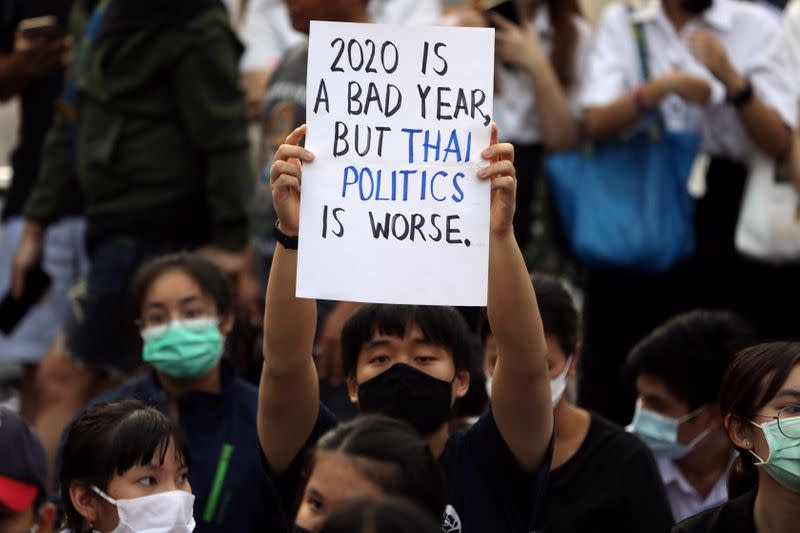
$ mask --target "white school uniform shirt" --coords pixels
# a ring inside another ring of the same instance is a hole
[[[758,89],[765,103],[777,111],[785,123],[793,129],[797,129],[800,94],[800,0],[793,0],[787,6],[779,29],[769,51],[765,56],[763,62],[750,79]]]
[[[736,459],[736,454],[734,454],[729,465],[728,471],[717,481],[708,496],[704,498],[698,494],[696,490],[688,482],[672,460],[661,458],[655,458],[673,515],[676,523],[695,515],[723,504],[728,501],[728,493],[727,484],[728,474]]]
[[[287,6],[283,0],[249,0],[241,32],[241,37],[246,46],[240,67],[242,71],[274,69],[286,51],[302,42],[306,36],[294,30],[291,23]],[[368,3],[371,20],[377,23],[412,25],[435,25],[441,17],[441,0],[373,0]]]
[[[752,144],[734,108],[726,102],[726,90],[704,65],[694,59],[688,48],[689,37],[697,30],[705,30],[715,35],[724,45],[733,64],[745,77],[762,66],[759,59],[770,46],[778,24],[777,19],[762,6],[737,0],[715,0],[710,8],[687,23],[678,35],[659,2],[650,0],[634,9],[632,14],[620,3],[611,4],[605,11],[597,31],[581,102],[584,108],[605,106],[633,90],[643,82],[637,45],[631,26],[632,19],[643,24],[648,51],[650,71],[653,78],[673,70],[679,70],[704,77],[711,84],[712,94],[710,102],[704,106],[691,105],[673,93],[663,99],[659,107],[667,127],[676,131],[703,131],[702,151],[713,155],[744,161],[752,150]]]
[[[533,144],[541,141],[533,83],[529,76],[520,70],[513,70],[497,62],[497,84],[494,101],[494,118],[503,137],[519,143]],[[567,89],[566,95],[576,116],[580,115],[580,98],[583,77],[586,71],[585,64],[590,54],[591,47],[592,29],[588,22],[581,17],[574,18],[577,29],[577,41],[574,54],[575,76],[572,86]],[[543,3],[529,23],[530,28],[539,36],[543,52],[549,56],[552,51],[554,35],[548,8]]]

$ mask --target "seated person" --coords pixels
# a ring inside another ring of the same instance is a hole
[[[7,533],[53,533],[56,529],[56,507],[47,501],[46,487],[48,482],[47,457],[42,443],[20,416],[5,408],[0,408],[0,531]]]
[[[737,464],[730,481],[731,501],[678,524],[672,533],[787,533],[797,531],[800,518],[800,471],[797,466],[800,452],[800,343],[775,342],[749,348],[741,352],[730,366],[721,385],[719,407],[723,415],[726,433],[739,453]]]
[[[416,504],[432,522],[439,523],[445,510],[446,489],[443,475],[427,444],[411,425],[400,420],[378,415],[362,415],[331,430],[319,440],[313,454],[294,528],[296,532],[319,531],[328,520],[329,515],[348,503],[367,500],[380,501],[390,497],[403,497]]]
[[[548,347],[547,357],[551,381],[551,396],[555,420],[555,437],[552,467],[546,493],[541,531],[548,533],[586,532],[607,533],[669,532],[673,524],[672,516],[655,463],[646,446],[619,427],[599,415],[576,406],[566,394],[568,378],[575,375],[578,366],[580,317],[571,297],[559,279],[537,274],[533,281]],[[491,379],[497,359],[496,344],[490,330],[484,328],[485,368]]]
[[[720,312],[694,311],[679,315],[657,329],[634,347],[627,360],[626,372],[635,379],[639,396],[633,421],[629,428],[645,442],[655,455],[675,520],[679,521],[727,501],[728,492],[726,483],[735,455],[725,432],[717,400],[723,375],[738,351],[752,343],[748,326],[732,314]]]
[[[512,228],[516,186],[512,145],[497,143],[497,128],[492,126],[491,145],[481,155],[491,163],[477,175],[493,183],[490,223],[488,313],[498,347],[498,360],[494,378],[492,404],[489,412],[467,431],[450,435],[447,420],[454,401],[466,394],[469,382],[468,363],[471,337],[463,318],[452,308],[427,306],[361,305],[345,326],[342,336],[343,357],[350,397],[364,413],[379,412],[408,421],[424,437],[446,474],[448,485],[445,531],[529,533],[534,525],[549,468],[552,431],[552,414],[546,358],[547,349],[533,289]],[[314,300],[296,298],[297,252],[280,244],[275,251],[266,298],[264,345],[264,367],[261,378],[258,432],[272,477],[291,479],[302,466],[303,452],[338,422],[319,402],[318,374],[312,356],[317,309]],[[298,232],[302,163],[313,159],[313,154],[298,145],[307,131],[304,125],[293,132],[279,149],[271,169],[273,199],[279,222],[278,231],[294,237]],[[281,478],[280,486],[293,485]]]
[[[269,528],[279,529],[283,523],[273,487],[258,468],[253,468],[260,454],[256,431],[257,389],[238,377],[232,365],[224,357],[225,337],[233,327],[233,293],[223,272],[209,260],[195,254],[181,253],[157,258],[144,265],[135,276],[131,287],[133,308],[137,314],[143,340],[143,360],[152,367],[150,372],[98,398],[98,402],[111,402],[134,398],[153,405],[176,420],[187,434],[195,464],[192,473],[192,488],[196,496],[195,515],[198,533],[259,532]]]
[[[96,405],[77,417],[68,428],[62,452],[60,475],[61,497],[66,517],[66,526],[76,533],[91,531],[95,533],[147,532],[190,533],[194,530],[193,506],[195,501],[188,477],[191,458],[187,440],[177,423],[156,409],[135,400],[126,400],[118,403]]]

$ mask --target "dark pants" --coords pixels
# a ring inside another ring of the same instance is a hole
[[[542,147],[538,145],[515,143],[515,166],[517,174],[517,185],[516,208],[513,224],[514,233],[520,248],[524,251],[531,237],[531,227],[533,214],[532,207],[534,188],[534,182],[540,173],[542,153]]]
[[[582,362],[578,391],[579,401],[581,405],[606,417],[621,425],[629,423],[632,416],[636,395],[633,377],[623,375],[624,362],[631,349],[655,328],[676,314],[693,308],[690,288],[691,272],[688,263],[682,263],[666,273],[658,275],[639,275],[617,272],[590,272],[587,276],[585,296]]]
[[[698,308],[732,310],[751,322],[755,318],[753,285],[747,274],[753,270],[735,248],[734,237],[747,170],[743,165],[727,160],[715,158],[708,169],[706,195],[698,201],[694,222],[697,248],[693,257],[664,274],[648,276],[619,272],[590,272],[587,279],[584,319],[584,343],[582,375],[579,385],[579,400],[582,405],[621,424],[627,424],[631,419],[636,395],[633,376],[623,376],[623,366],[630,350],[654,329],[679,313]]]
[[[696,252],[693,258],[694,284],[698,308],[733,311],[748,320],[753,321],[753,287],[748,275],[748,261],[735,249],[735,233],[748,171],[744,165],[726,159],[714,158],[709,166],[705,196],[698,200],[695,217]]]
[[[106,239],[93,247],[90,253],[89,272],[83,293],[76,296],[65,326],[66,341],[71,357],[93,369],[123,376],[130,374],[141,364],[141,343],[134,321],[135,317],[130,307],[129,293],[131,280],[140,266],[154,257],[188,248],[175,244],[153,242],[134,237],[118,236]]]

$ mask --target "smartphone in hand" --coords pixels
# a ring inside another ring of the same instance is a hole
[[[10,334],[29,311],[32,307],[36,305],[49,289],[52,283],[51,277],[39,266],[27,272],[24,289],[21,298],[15,299],[11,293],[10,289],[0,303],[0,331],[6,335]]]
[[[513,0],[499,0],[501,1],[492,0],[490,1],[484,2],[484,11],[487,13],[495,13],[503,17],[513,23],[519,25],[520,23],[517,10]]]

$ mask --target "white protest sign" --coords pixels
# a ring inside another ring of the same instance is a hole
[[[311,22],[307,87],[307,148],[315,154],[315,160],[303,167],[297,287],[297,297],[384,303],[481,306],[487,303],[490,183],[477,179],[477,171],[488,164],[479,155],[490,143],[494,72],[494,36],[492,28],[400,27],[386,25],[316,22]]]

